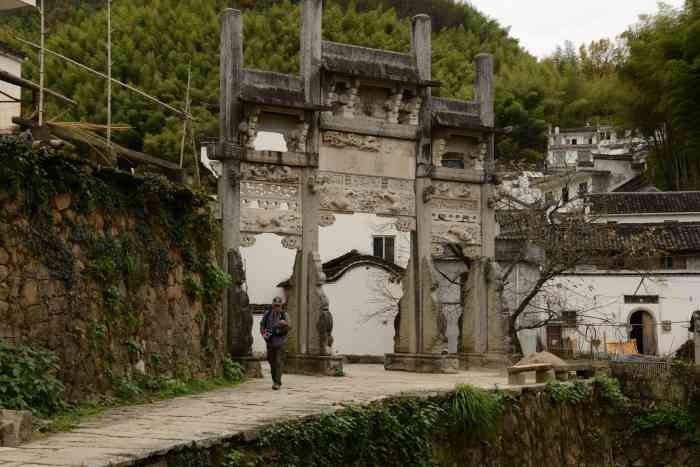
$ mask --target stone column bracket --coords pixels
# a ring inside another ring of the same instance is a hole
[[[224,149],[217,148],[215,153],[208,157],[213,160],[224,161],[231,160],[236,161],[242,159],[243,149],[240,145],[235,142],[225,141],[219,144]]]
[[[328,227],[334,225],[336,221],[336,216],[332,213],[324,213],[320,215],[319,226],[322,227]]]

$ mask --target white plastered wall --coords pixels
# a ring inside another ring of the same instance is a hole
[[[700,308],[700,274],[664,274],[658,273],[644,277],[638,274],[583,274],[560,277],[556,280],[569,295],[568,300],[572,308],[583,311],[583,316],[579,318],[588,326],[581,326],[578,333],[579,349],[588,350],[589,337],[594,335],[603,342],[626,341],[629,337],[627,325],[631,314],[638,310],[644,310],[650,313],[655,320],[659,354],[664,355],[671,354],[690,338],[688,327],[691,314]],[[624,295],[659,295],[659,304],[625,304]],[[664,331],[661,325],[663,321],[671,321],[671,331]]]

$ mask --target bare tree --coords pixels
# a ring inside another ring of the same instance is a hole
[[[513,309],[508,310],[508,333],[514,353],[522,354],[522,346],[518,335],[519,331],[539,329],[560,318],[562,310],[575,311],[581,316],[606,321],[605,317],[591,313],[595,307],[570,310],[565,299],[571,291],[561,290],[561,285],[554,280],[568,272],[574,272],[578,266],[595,264],[610,269],[625,267],[631,269],[636,263],[643,263],[655,255],[650,238],[653,234],[653,229],[645,229],[632,236],[620,236],[615,225],[602,223],[589,212],[585,195],[565,203],[537,201],[528,204],[505,195],[507,208],[499,211],[499,222],[501,227],[500,244],[506,248],[499,261],[501,268],[498,291],[502,304],[507,290],[513,286],[515,270],[523,265],[529,265],[533,276],[522,288],[522,294],[513,297]]]

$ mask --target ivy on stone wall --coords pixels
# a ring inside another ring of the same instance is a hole
[[[226,460],[222,465],[258,465],[311,466],[344,465],[432,466],[434,442],[436,438],[454,438],[465,439],[473,435],[486,441],[496,431],[496,421],[504,409],[505,394],[465,385],[457,387],[452,395],[429,398],[416,398],[406,397],[374,404],[364,407],[350,407],[314,418],[275,425],[263,431],[259,440],[243,449],[231,448],[223,455]]]
[[[190,297],[192,304],[200,302],[198,320],[202,329],[206,329],[209,318],[218,310],[222,294],[230,280],[213,259],[220,230],[207,209],[210,199],[206,194],[172,184],[160,176],[148,174],[137,176],[110,168],[102,168],[62,153],[35,149],[18,138],[0,137],[0,247],[6,241],[15,241],[47,269],[51,279],[62,283],[70,300],[88,303],[88,327],[85,331],[94,355],[101,355],[99,366],[106,362],[103,375],[114,382],[123,375],[112,374],[111,368],[115,358],[111,344],[124,347],[132,365],[145,357],[139,334],[144,327],[144,311],[148,293],[153,289],[170,290],[174,288],[173,275],[178,283],[198,292]],[[186,379],[193,374],[184,361],[174,371],[178,377]],[[214,352],[208,332],[203,332],[201,347],[207,352]],[[154,354],[149,356],[149,365],[157,371],[164,358]],[[97,297],[90,296],[97,289]]]

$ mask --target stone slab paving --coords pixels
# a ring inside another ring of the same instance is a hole
[[[439,375],[387,372],[379,365],[346,365],[347,377],[339,378],[286,375],[282,391],[272,391],[269,378],[249,381],[237,387],[145,405],[114,409],[100,416],[85,421],[72,432],[57,434],[29,443],[18,448],[0,448],[0,467],[129,466],[140,460],[186,446],[209,446],[220,440],[248,431],[260,429],[272,423],[294,419],[335,409],[346,404],[367,403],[403,393],[445,391],[465,383],[486,388],[507,386],[506,376],[496,371],[484,370],[464,372],[452,375]]]

